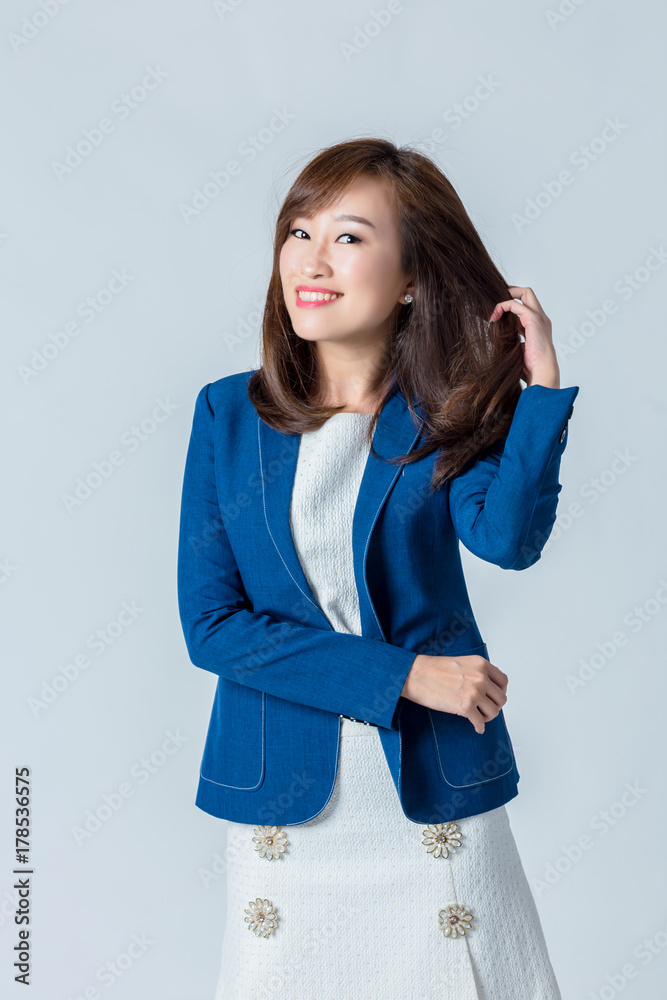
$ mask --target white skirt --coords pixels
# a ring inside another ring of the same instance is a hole
[[[436,1000],[507,1000],[511,995],[527,1000],[561,1000],[537,910],[503,806],[474,816],[429,827],[409,820],[402,811],[376,727],[343,718],[338,772],[332,796],[322,813],[304,825],[262,827],[225,821],[228,857],[226,919],[216,1000]],[[278,848],[272,859],[261,848]]]

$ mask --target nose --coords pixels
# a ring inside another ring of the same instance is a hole
[[[305,254],[301,262],[301,270],[305,277],[312,278],[329,276],[333,273],[331,268],[322,252],[316,249],[311,246],[308,253]]]
[[[310,279],[321,278],[332,275],[332,270],[324,262],[310,258],[310,259],[302,264],[302,272],[304,276]]]

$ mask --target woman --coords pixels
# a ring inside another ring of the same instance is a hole
[[[179,610],[191,662],[219,676],[195,803],[225,821],[228,845],[226,925],[216,1000],[315,998],[463,998],[560,1000],[535,904],[511,832],[504,804],[518,793],[519,774],[503,715],[509,676],[490,660],[469,603],[458,544],[504,569],[526,569],[538,560],[556,518],[560,464],[578,386],[562,389],[549,321],[531,289],[506,286],[450,183],[426,156],[377,138],[340,143],[319,153],[297,177],[279,213],[264,321],[262,368],[210,382],[198,394],[184,477],[178,565]]]

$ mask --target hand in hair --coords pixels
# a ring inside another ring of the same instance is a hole
[[[488,321],[496,322],[504,312],[511,311],[519,317],[524,331],[524,369],[522,377],[528,386],[537,384],[556,389],[560,388],[560,373],[555,349],[552,338],[552,325],[531,288],[511,285],[508,289],[513,298],[497,303]]]

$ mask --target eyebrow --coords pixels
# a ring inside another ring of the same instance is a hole
[[[372,228],[376,228],[373,223],[363,217],[355,215],[345,214],[334,216],[335,221],[351,221],[366,225]]]
[[[376,229],[375,225],[365,218],[357,215],[349,214],[340,214],[333,217],[335,221],[351,221],[366,225],[374,229]],[[303,213],[293,216],[294,220],[300,217],[307,219],[311,219],[312,215]]]

